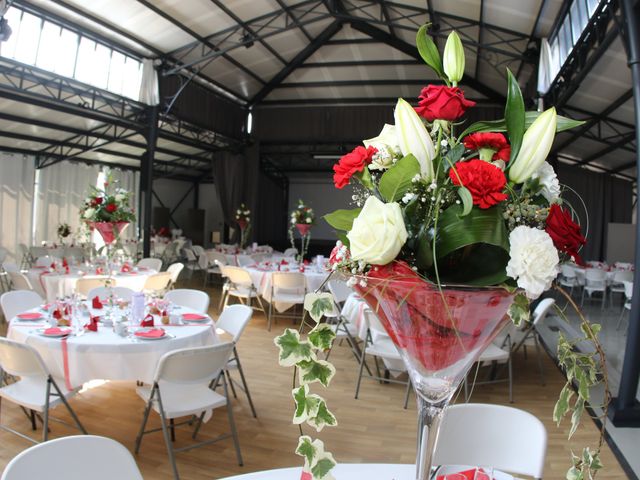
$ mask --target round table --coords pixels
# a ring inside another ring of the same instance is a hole
[[[80,336],[71,335],[65,338],[54,338],[46,337],[38,333],[38,329],[48,327],[45,313],[42,321],[28,322],[15,317],[10,323],[7,338],[31,345],[37,350],[54,377],[64,379],[64,383],[69,390],[95,379],[152,382],[159,359],[166,353],[177,349],[204,346],[219,342],[212,319],[201,323],[190,323],[182,325],[162,325],[156,320],[156,325],[164,328],[168,335],[164,338],[156,340],[143,340],[132,336],[122,337],[116,334],[112,328],[99,324],[97,332],[86,331]],[[174,314],[195,313],[194,311],[183,307],[174,307]],[[104,314],[104,310],[89,310],[94,315]],[[40,308],[31,311],[43,312]]]
[[[90,274],[91,271],[95,272],[95,268],[91,268],[87,271],[86,267],[70,267],[70,274],[53,272],[48,269],[37,268],[33,268],[28,271],[27,275],[35,290],[45,298],[48,302],[52,302],[59,298],[70,295],[74,292],[77,280],[81,278],[107,278],[107,275],[100,275]],[[135,291],[141,291],[148,277],[156,272],[154,270],[147,269],[143,270],[128,272],[118,272],[113,275],[115,281],[115,285],[129,288]]]

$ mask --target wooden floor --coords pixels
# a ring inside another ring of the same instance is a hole
[[[291,395],[292,371],[278,366],[273,337],[290,325],[290,320],[280,320],[271,333],[266,331],[265,316],[256,313],[238,346],[259,417],[253,419],[245,397],[240,392],[233,405],[244,461],[244,467],[238,467],[231,439],[214,445],[178,454],[178,467],[182,480],[213,479],[260,470],[301,464],[301,458],[293,454],[298,439],[298,428],[292,424],[293,406]],[[331,358],[337,369],[331,388],[323,393],[339,421],[339,427],[323,430],[319,436],[339,462],[413,463],[415,454],[416,416],[415,402],[412,397],[408,410],[402,408],[404,389],[401,385],[382,384],[364,379],[359,400],[353,398],[358,367],[346,344],[335,348]],[[598,433],[589,418],[570,442],[566,439],[568,427],[557,428],[551,419],[553,406],[564,380],[549,358],[545,356],[546,386],[541,386],[534,354],[526,360],[520,355],[515,359],[514,406],[531,412],[546,424],[549,439],[545,479],[563,479],[569,464],[570,452],[595,443]],[[143,411],[143,403],[135,393],[135,385],[131,383],[110,382],[77,395],[71,402],[90,434],[109,436],[132,450]],[[145,436],[140,454],[135,457],[146,480],[168,480],[172,477],[161,432]],[[477,386],[471,401],[508,405],[507,384]],[[0,430],[0,467],[4,467],[11,458],[30,445],[15,435]],[[31,433],[28,422],[20,410],[7,402],[2,402],[2,421],[25,433]],[[201,438],[211,438],[228,430],[226,411],[219,409],[201,431]],[[606,449],[602,456],[605,468],[599,479],[622,479],[627,478],[610,451]],[[75,430],[57,423],[52,423],[52,438],[75,434]],[[191,440],[187,430],[178,431],[176,446],[186,446]],[[58,418],[69,419],[62,406],[53,411]],[[216,305],[217,293],[211,289],[212,305]],[[157,415],[152,414],[152,426],[159,426]],[[314,437],[315,430],[305,430]]]

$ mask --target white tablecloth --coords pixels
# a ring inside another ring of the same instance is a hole
[[[139,340],[132,337],[122,337],[114,333],[112,327],[106,327],[100,324],[97,332],[86,331],[82,336],[70,336],[64,341],[58,338],[43,337],[36,330],[47,326],[46,322],[27,322],[16,318],[11,321],[7,337],[31,345],[37,350],[54,377],[63,379],[67,388],[80,386],[84,383],[96,379],[152,382],[157,364],[162,355],[173,350],[215,344],[218,340],[212,321],[181,326],[161,325],[171,337],[155,340]],[[175,313],[188,313],[193,311],[183,307],[175,309]],[[103,313],[96,310],[94,314]]]
[[[79,273],[62,274],[43,271],[43,269],[34,268],[29,270],[27,275],[35,290],[45,298],[49,303],[55,301],[57,297],[63,297],[72,294],[75,288],[75,284],[79,278],[106,278],[106,275],[92,275],[88,274],[84,275]],[[151,270],[147,270],[143,272],[118,273],[114,275],[116,286],[121,286],[129,288],[135,291],[142,291],[147,278],[152,274],[157,272]]]

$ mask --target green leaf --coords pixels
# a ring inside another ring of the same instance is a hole
[[[509,69],[507,69],[508,85],[508,89],[505,110],[505,121],[509,140],[511,147],[510,161],[516,158],[521,146],[523,137],[525,130],[525,123],[524,102],[520,88],[515,78]]]
[[[524,322],[528,322],[530,317],[530,304],[529,300],[524,293],[519,293],[515,295],[514,300],[509,309],[508,313],[512,321],[517,328]]]
[[[417,239],[416,258],[416,265],[419,269],[424,270],[430,269],[433,265],[433,259],[432,230],[428,228],[428,224],[423,224],[420,228],[419,234]]]
[[[443,163],[445,171],[449,169],[462,158],[465,151],[465,147],[462,143],[458,143],[452,148],[446,154],[443,159]]]
[[[380,193],[387,202],[395,202],[402,198],[404,195],[413,185],[412,180],[416,174],[420,174],[420,165],[417,159],[411,153],[401,159],[384,173],[380,179],[378,187]]]
[[[286,367],[294,365],[301,361],[305,361],[313,360],[313,356],[312,347],[310,343],[306,341],[301,341],[299,334],[296,330],[290,329],[286,329],[284,333],[273,340],[280,350],[279,355],[279,364]]]
[[[316,348],[323,351],[330,350],[332,343],[336,336],[336,334],[330,325],[324,324],[319,324],[309,332],[308,337],[309,342]]]
[[[359,214],[361,210],[361,208],[351,210],[341,209],[328,214],[323,217],[331,226],[337,230],[346,231],[350,231],[354,220]]]
[[[335,467],[336,463],[333,459],[333,457],[329,458],[328,457],[319,460],[311,470],[314,480],[321,480],[328,476],[330,471]]]
[[[566,479],[569,480],[584,480],[582,472],[577,468],[573,465],[568,471],[566,475]]]
[[[430,24],[422,25],[417,33],[416,42],[419,53],[425,63],[433,69],[440,78],[446,79],[443,68],[441,57],[437,47],[428,32]]]
[[[299,368],[299,379],[301,386],[315,382],[320,382],[323,386],[328,387],[332,378],[335,374],[335,367],[329,362],[322,360],[311,359],[309,360],[301,360],[296,364]]]
[[[573,396],[573,392],[569,384],[566,384],[563,388],[555,405],[553,415],[553,419],[556,423],[559,426],[563,418],[569,410],[569,399]]]
[[[589,389],[590,385],[589,379],[587,374],[584,369],[580,368],[576,368],[575,378],[578,384],[578,396],[586,401],[589,401],[590,395]]]
[[[324,400],[320,400],[316,414],[308,418],[307,423],[314,428],[319,432],[326,426],[337,426],[338,423],[336,418],[333,413],[329,411]]]
[[[471,212],[473,205],[473,199],[471,194],[469,190],[464,186],[460,186],[457,190],[458,195],[462,202],[463,208],[461,216],[466,216]]]
[[[569,440],[573,436],[577,429],[580,423],[581,417],[584,410],[584,401],[582,398],[578,398],[575,403],[571,419],[571,426],[570,431],[568,436]]]
[[[293,424],[300,424],[317,415],[320,404],[325,401],[320,396],[313,394],[309,395],[309,390],[308,385],[303,385],[291,391],[295,402],[295,408],[293,420]]]
[[[362,172],[355,172],[354,176],[363,186],[369,190],[373,191],[375,189],[369,169],[365,167]]]
[[[573,119],[559,115],[557,115],[556,120],[556,133],[571,129],[582,125],[586,123],[585,121]],[[526,111],[525,114],[525,128],[528,128],[542,112],[534,111]]]
[[[500,120],[488,121],[484,121],[476,122],[472,124],[468,127],[460,134],[458,138],[462,140],[468,135],[479,132],[506,132],[506,124],[504,119],[498,119]]]
[[[334,311],[334,306],[332,294],[327,292],[321,293],[317,293],[314,292],[306,294],[304,302],[304,308],[317,324],[325,313]]]
[[[323,442],[317,439],[312,441],[310,437],[306,436],[301,436],[295,453],[305,458],[305,464],[303,470],[312,474],[314,480],[328,480],[332,478],[329,473],[336,463],[331,453],[325,451]]]
[[[500,120],[475,122],[468,127],[459,135],[458,139],[464,139],[464,137],[472,133],[481,132],[506,132],[507,130],[506,124],[504,119],[498,119]],[[583,125],[586,121],[576,120],[559,115],[556,116],[556,133],[571,129]],[[530,127],[533,122],[542,112],[532,111],[527,111],[525,114],[525,130]]]
[[[309,436],[301,436],[297,447],[295,451],[296,454],[305,457],[305,465],[311,465],[317,453],[317,448],[314,444]]]

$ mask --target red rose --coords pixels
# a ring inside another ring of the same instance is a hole
[[[463,185],[469,190],[472,196],[474,205],[478,205],[481,209],[486,209],[500,202],[505,200],[508,196],[502,192],[506,184],[506,179],[504,174],[501,169],[490,163],[477,159],[473,159],[466,162],[461,162],[457,164],[449,170],[449,176],[455,185]]]
[[[475,102],[465,99],[463,92],[459,87],[449,87],[437,85],[430,85],[422,89],[419,98],[419,105],[415,109],[418,114],[431,122],[436,119],[452,121],[456,120],[464,114],[467,108],[474,106]]]
[[[334,183],[337,188],[341,189],[349,183],[351,177],[357,172],[362,172],[366,165],[370,164],[372,160],[372,156],[377,152],[377,149],[371,146],[366,148],[362,146],[358,146],[351,152],[343,156],[338,163],[333,166],[334,174]]]
[[[91,204],[92,207],[95,207],[103,203],[103,198],[101,197],[96,197],[92,199]]]
[[[114,203],[110,203],[105,206],[105,210],[110,213],[114,213],[117,209],[117,205]]]
[[[580,226],[573,221],[569,210],[565,210],[556,204],[552,204],[546,221],[546,231],[552,239],[554,244],[558,250],[566,253],[575,259],[576,263],[583,265],[584,263],[578,254],[578,249],[586,243],[586,239],[581,233]]]
[[[491,160],[502,160],[508,163],[510,155],[510,146],[503,134],[491,132],[477,132],[469,135],[465,137],[463,142],[465,147],[471,150],[490,149],[494,151],[494,154]]]

